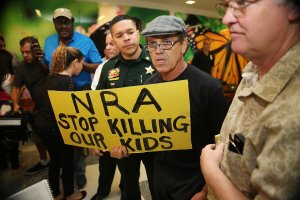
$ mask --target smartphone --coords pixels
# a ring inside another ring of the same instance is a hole
[[[31,46],[31,50],[32,52],[36,51],[40,51],[41,52],[36,52],[34,53],[40,54],[42,55],[43,53],[40,46],[38,39],[38,37],[34,35],[32,37],[32,42],[30,46]],[[36,58],[40,61],[43,59],[40,57]],[[34,49],[36,50],[33,50]]]
[[[36,46],[40,48],[39,42],[37,36],[33,35],[32,38],[32,46],[34,43],[34,46]]]

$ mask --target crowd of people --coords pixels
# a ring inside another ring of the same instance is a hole
[[[300,94],[298,89],[300,85],[300,5],[298,0],[269,0],[239,1],[219,1],[217,8],[223,15],[222,22],[228,26],[232,39],[231,46],[233,51],[244,56],[250,61],[243,72],[241,81],[230,107],[225,99],[222,86],[218,80],[209,75],[214,58],[209,51],[210,40],[205,40],[201,57],[206,60],[201,66],[194,66],[198,57],[190,64],[183,59],[188,46],[186,25],[182,19],[174,16],[160,16],[149,22],[142,31],[141,19],[126,15],[118,15],[109,22],[109,29],[106,33],[104,55],[103,60],[91,38],[74,31],[74,17],[68,8],[59,8],[54,11],[53,22],[57,33],[46,38],[44,50],[39,44],[36,37],[30,36],[20,39],[20,51],[25,59],[13,68],[13,55],[4,49],[5,43],[1,43],[0,55],[1,67],[0,74],[1,86],[0,95],[2,116],[11,111],[17,113],[23,112],[20,100],[24,86],[28,89],[34,102],[32,139],[36,146],[40,156],[39,163],[27,170],[27,174],[33,174],[48,168],[48,178],[55,200],[66,199],[71,200],[84,199],[88,193],[83,189],[87,182],[85,160],[85,149],[65,144],[60,133],[47,92],[48,90],[69,91],[95,90],[119,88],[147,84],[155,84],[188,79],[188,84],[191,125],[191,149],[130,154],[125,146],[115,146],[109,152],[93,149],[94,154],[99,157],[99,174],[97,192],[93,195],[92,200],[101,200],[109,195],[116,168],[120,170],[121,178],[119,186],[122,200],[141,200],[141,194],[139,186],[140,166],[142,161],[145,167],[152,200],[259,199],[281,199],[294,200],[299,198],[300,170],[300,105]],[[12,169],[18,169],[18,142],[14,142],[8,150],[1,144],[1,170],[8,167],[4,154],[8,152]],[[146,37],[146,47],[140,44],[140,35]],[[220,139],[215,143],[216,134]],[[11,108],[6,111],[6,103]],[[63,188],[59,187],[61,178]],[[112,78],[111,72],[116,72]]]

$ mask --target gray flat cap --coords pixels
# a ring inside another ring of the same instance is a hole
[[[142,35],[148,37],[146,36],[150,36],[169,35],[179,33],[183,33],[186,37],[187,33],[186,26],[183,20],[180,18],[174,16],[170,16],[164,15],[156,18],[147,24],[145,29],[141,32]]]

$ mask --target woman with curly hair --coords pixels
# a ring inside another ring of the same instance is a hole
[[[43,96],[41,108],[37,114],[37,118],[35,122],[38,129],[38,133],[45,143],[50,156],[50,163],[48,175],[49,181],[55,200],[65,199],[72,200],[83,199],[86,195],[86,191],[74,192],[74,147],[69,145],[64,145],[63,139],[56,122],[54,113],[47,92],[49,90],[66,91],[70,91],[74,90],[74,83],[71,77],[77,75],[81,72],[84,60],[83,54],[78,49],[71,47],[59,46],[53,56],[51,71],[44,84],[43,91]],[[60,169],[62,169],[62,175],[61,175],[63,187],[63,193],[60,192]]]

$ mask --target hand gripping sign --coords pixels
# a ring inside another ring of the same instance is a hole
[[[48,91],[51,102],[55,115],[56,120],[65,143],[71,145],[90,148],[96,148],[105,151],[109,151],[112,147],[121,145],[125,146],[130,153],[136,153],[156,151],[162,151],[184,149],[192,149],[191,136],[190,109],[188,87],[188,80],[163,83],[128,87],[105,90],[67,92],[57,91]]]

